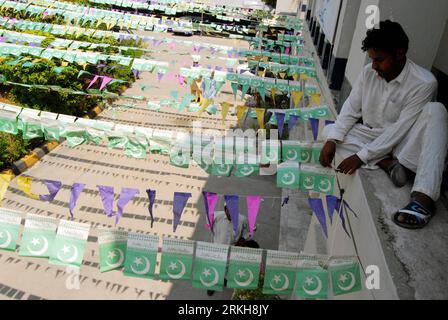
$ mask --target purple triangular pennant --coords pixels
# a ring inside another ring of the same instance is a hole
[[[204,192],[203,191],[204,203],[206,211],[206,215],[208,223],[207,227],[211,230],[213,231],[214,215],[214,213],[215,207],[219,199],[219,197],[216,193]]]
[[[279,137],[280,138],[282,137],[283,133],[285,117],[285,114],[283,113],[275,112],[275,114],[277,122]]]
[[[288,125],[288,129],[289,135],[293,129],[298,122],[300,118],[300,116],[296,115],[290,115],[289,118]]]
[[[114,192],[114,187],[110,186],[105,186],[97,185],[103,205],[104,209],[105,212],[107,217],[111,217],[113,216],[113,212]]]
[[[149,200],[148,209],[151,219],[151,229],[153,226],[154,221],[153,212],[153,207],[155,199],[156,193],[156,191],[154,190],[148,189],[146,190],[148,197]]]
[[[339,211],[340,203],[340,199],[339,199],[336,197],[331,195],[327,195],[326,198],[327,207],[328,211],[328,215],[330,219],[331,225],[332,223],[334,213],[335,209],[338,213]]]
[[[235,195],[225,195],[224,197],[227,208],[229,211],[231,218],[235,234],[238,232],[239,209],[239,197]]]
[[[49,192],[49,194],[45,195],[40,195],[40,200],[45,201],[49,201],[49,202],[53,201],[57,194],[61,188],[62,187],[62,183],[59,181],[48,180],[44,180],[44,184],[45,184]]]
[[[173,232],[176,232],[177,226],[179,224],[181,216],[183,212],[183,210],[188,200],[192,195],[191,193],[185,193],[176,192],[174,193],[173,208],[173,212],[174,216],[173,223]]]
[[[326,237],[328,238],[328,234],[326,220],[325,214],[323,206],[322,199],[318,198],[314,199],[309,197],[308,201],[311,208],[314,213],[315,213],[318,220]]]
[[[129,201],[137,194],[139,194],[139,190],[134,188],[122,188],[120,196],[117,202],[117,213],[115,219],[115,225],[118,223],[119,219],[123,216],[123,212],[124,208]]]
[[[265,124],[270,121],[271,118],[273,114],[272,112],[268,110],[268,111],[265,112],[263,121],[264,123]]]
[[[310,122],[313,135],[314,141],[317,141],[318,136],[319,124],[319,119],[314,118],[310,118],[309,120]]]
[[[74,183],[72,186],[71,191],[71,195],[69,203],[69,208],[71,219],[72,220],[74,219],[74,215],[73,211],[76,206],[77,201],[81,193],[85,186],[85,184],[78,183]]]

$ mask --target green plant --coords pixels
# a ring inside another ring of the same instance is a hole
[[[30,142],[23,140],[20,134],[16,135],[7,134],[7,133],[0,132],[0,170],[4,170],[8,166],[21,157],[30,151]]]

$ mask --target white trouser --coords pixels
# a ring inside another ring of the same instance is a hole
[[[409,131],[407,136],[394,148],[393,154],[403,166],[416,173],[416,176],[412,192],[420,192],[437,201],[440,196],[440,189],[445,165],[445,161],[448,145],[448,114],[444,106],[439,103],[428,103],[423,110],[416,122]],[[342,144],[338,144],[337,149],[337,155],[344,159],[360,151],[364,146],[370,143],[380,136],[383,130],[377,130],[365,127],[364,125],[356,124],[348,133]],[[368,169],[375,169],[379,168],[375,164],[386,157],[377,159],[373,159],[364,167]],[[326,139],[332,125],[328,125],[324,130],[323,135]]]

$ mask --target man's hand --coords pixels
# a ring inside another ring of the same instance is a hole
[[[354,155],[342,161],[342,162],[337,169],[341,172],[345,174],[351,175],[355,173],[364,163],[362,161],[357,155]]]
[[[331,164],[334,158],[336,150],[336,143],[333,141],[330,141],[326,142],[321,152],[319,160],[322,166],[331,168],[332,166]]]

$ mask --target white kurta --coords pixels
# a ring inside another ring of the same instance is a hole
[[[248,238],[249,234],[249,230],[246,217],[242,215],[239,215],[238,224],[238,230],[236,234],[233,229],[233,223],[227,219],[224,211],[216,211],[214,215],[213,234],[213,243],[229,245],[233,245],[237,242],[240,237]]]
[[[437,87],[437,81],[431,73],[408,60],[401,74],[395,79],[388,83],[377,75],[370,64],[365,67],[341,111],[335,124],[326,128],[323,135],[328,139],[335,139],[342,142],[337,149],[343,159],[356,153],[368,167],[374,167],[377,162],[390,155],[394,155],[407,168],[417,173],[413,190],[424,193],[436,201],[439,197],[445,157],[447,149],[447,114],[442,104],[429,104],[435,95]],[[363,120],[363,124],[357,123],[360,118]]]

